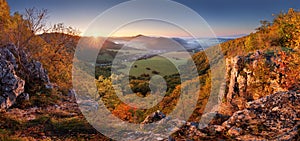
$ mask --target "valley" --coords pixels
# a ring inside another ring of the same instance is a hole
[[[124,36],[102,37],[102,32],[89,36],[83,36],[78,29],[61,23],[51,24],[53,19],[48,20],[48,13],[47,9],[27,8],[22,12],[15,11],[22,6],[13,1],[0,0],[0,141],[21,140],[19,141],[78,140],[126,140],[139,141],[150,140],[167,141],[196,140],[282,140],[295,141],[300,140],[300,10],[282,4],[273,11],[289,8],[288,10],[273,15],[273,19],[268,21],[261,21],[257,29],[251,26],[255,16],[241,16],[240,12],[232,9],[240,7],[230,3],[233,13],[227,15],[233,15],[246,20],[242,22],[227,17],[210,15],[217,19],[224,17],[223,22],[219,23],[213,20],[212,28],[217,29],[218,35],[228,35],[213,37],[188,37],[166,29],[172,29],[165,26],[159,26],[154,22],[150,22],[145,25],[153,24],[155,28],[145,27],[138,24],[132,28],[132,33],[125,30],[119,34]],[[51,9],[52,15],[63,16],[68,8],[58,6]],[[182,13],[174,16],[181,16],[182,21],[190,19]],[[76,24],[84,20],[85,14],[78,14],[80,20]],[[42,2],[36,2],[47,7],[52,5]],[[118,20],[126,17],[121,14],[116,16]],[[69,8],[75,13],[83,10]],[[27,0],[29,5],[34,5],[31,0]],[[115,22],[108,22],[107,28]],[[144,8],[135,14],[143,13]],[[104,34],[106,27],[101,27]],[[63,8],[55,12],[55,8]],[[221,11],[220,15],[229,11]],[[253,12],[262,11],[258,8]],[[243,11],[250,10],[244,7]],[[162,27],[167,32],[162,32]]]

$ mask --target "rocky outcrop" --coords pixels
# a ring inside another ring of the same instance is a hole
[[[30,59],[27,55],[22,49],[18,49],[13,45],[10,44],[0,48],[0,109],[6,109],[13,105],[21,94],[22,99],[28,100],[29,94],[25,93],[26,91],[31,92],[38,86],[40,88],[42,87],[51,88],[51,84],[48,76],[46,70],[42,66],[40,62],[36,61]]]
[[[246,56],[238,56],[231,58],[226,58],[226,79],[227,87],[225,91],[225,99],[226,103],[224,103],[222,107],[226,107],[227,109],[222,111],[227,111],[227,114],[231,115],[235,111],[244,109],[246,106],[245,104],[250,101],[255,100],[264,96],[264,91],[268,94],[283,91],[289,90],[281,85],[282,80],[282,73],[277,72],[277,67],[279,66],[275,60],[277,59],[273,56],[273,58],[259,51],[254,52],[256,53],[252,53]],[[257,87],[264,87],[261,85],[266,85],[266,88],[272,89],[267,92],[262,88]],[[264,71],[273,71],[266,75],[257,73],[264,73]],[[231,110],[228,110],[228,107],[231,107]],[[260,67],[259,64],[264,64]],[[263,79],[261,77],[264,75]]]
[[[217,113],[215,118],[206,128],[200,129],[197,122],[191,122],[181,121],[177,119],[172,119],[159,111],[155,112],[145,119],[144,123],[146,124],[154,122],[158,125],[164,123],[169,123],[168,127],[164,127],[162,131],[178,131],[173,135],[168,137],[166,134],[154,132],[156,130],[149,130],[149,132],[143,132],[137,131],[128,133],[121,137],[124,140],[173,140],[225,140],[244,140],[248,141],[257,140],[297,140],[298,134],[300,127],[300,93],[291,91],[287,92],[279,92],[251,102],[246,103],[246,108],[236,112],[230,117],[224,116]],[[177,125],[184,125],[180,127]]]
[[[276,93],[254,101],[246,103],[246,108],[242,110],[236,111],[227,121],[217,120],[218,119],[223,119],[221,115],[216,116],[212,123],[204,128],[197,128],[197,123],[187,122],[178,132],[179,136],[177,136],[177,140],[184,139],[211,140],[222,139],[247,140],[245,141],[260,140],[297,140],[300,128],[300,93],[291,91],[287,92],[282,92]],[[216,121],[221,121],[224,123],[216,122]]]
[[[16,100],[17,97],[24,92],[25,81],[21,79],[21,78],[17,76],[14,67],[14,65],[10,62],[6,60],[0,60],[0,71],[1,69],[0,76],[0,109],[4,109],[8,108],[13,105]]]
[[[228,92],[226,98],[227,101],[230,102],[231,102],[233,97],[238,94],[239,94],[239,89],[236,89],[241,87],[243,87],[239,85],[245,85],[243,84],[237,83],[242,79],[240,78],[245,78],[240,76],[240,72],[242,71],[244,62],[244,58],[240,56],[238,56],[230,59],[226,59],[226,63],[227,67],[226,66],[228,76],[226,77],[229,78]],[[242,88],[241,91],[244,91]],[[239,77],[240,79],[238,79]]]
[[[295,92],[289,91],[291,92],[285,92],[277,93],[255,101],[247,103],[246,109],[236,112],[225,122],[222,125],[225,129],[229,135],[241,140],[265,140],[269,139],[280,140],[291,140],[297,136],[300,125],[300,94]]]

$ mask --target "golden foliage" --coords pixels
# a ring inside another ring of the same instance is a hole
[[[248,36],[233,40],[220,44],[225,55],[229,57],[230,56],[232,57],[238,55],[245,55],[256,50],[263,50],[272,49],[280,47],[288,47],[293,49],[298,50],[300,45],[300,12],[291,9],[286,13],[281,13],[276,15],[272,23],[266,21],[262,21],[262,26],[258,28],[256,33],[252,33]]]

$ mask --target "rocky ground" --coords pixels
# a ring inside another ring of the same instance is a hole
[[[23,109],[15,108],[8,109],[6,112],[1,112],[0,129],[0,140],[33,140],[31,141],[40,140],[110,140],[99,133],[90,125],[88,123],[82,115],[80,111],[76,102],[68,99],[69,98],[65,97],[59,102],[55,104],[44,107],[35,107]]]
[[[295,92],[280,92],[261,99],[248,103],[246,109],[236,112],[226,121],[227,117],[218,114],[213,121],[206,128],[200,129],[198,127],[199,123],[188,122],[175,133],[169,139],[165,139],[158,134],[145,134],[136,132],[126,137],[127,139],[142,140],[182,140],[186,139],[201,140],[216,140],[220,139],[241,140],[297,140],[299,136],[298,134],[300,125],[299,119],[300,115],[300,94]],[[0,122],[1,130],[1,140],[13,139],[34,140],[73,140],[77,139],[92,140],[109,140],[109,139],[100,134],[87,123],[82,115],[75,102],[67,98],[56,104],[45,107],[36,107],[25,109],[13,108],[1,113],[1,118]]]
[[[291,91],[289,92],[279,92],[252,102],[248,102],[246,107],[244,110],[236,111],[229,119],[222,122],[224,120],[223,116],[216,116],[214,120],[206,128],[200,129],[196,126],[188,122],[186,126],[179,131],[183,136],[183,137],[187,136],[193,139],[211,139],[215,140],[219,138],[225,139],[244,140],[299,140],[300,116],[300,93]],[[220,122],[215,122],[217,120]]]
[[[54,85],[50,83],[47,72],[43,67],[41,63],[30,58],[30,57],[24,50],[13,45],[9,44],[0,48],[0,127],[0,140],[77,140],[75,139],[103,140],[108,139],[100,134],[91,126],[87,122],[82,115],[73,97],[68,98],[67,95],[57,89]]]

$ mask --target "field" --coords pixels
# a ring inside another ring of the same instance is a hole
[[[132,64],[128,62],[124,62],[124,63],[128,68],[131,65],[131,70],[130,68],[129,74],[132,76],[139,76],[143,74],[148,74],[151,76],[157,74],[164,76],[170,75],[178,73],[177,67],[181,65],[186,64],[187,60],[186,54],[185,56],[184,53],[180,52],[173,52],[171,53],[167,53],[162,56],[156,56],[146,59],[139,60],[135,62]],[[121,69],[117,71],[124,73],[125,75],[126,73],[126,69]],[[173,57],[176,56],[178,57]]]

